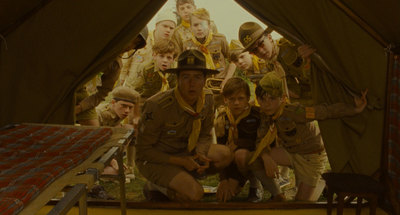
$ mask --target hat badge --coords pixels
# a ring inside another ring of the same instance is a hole
[[[194,59],[195,61],[194,56],[189,56],[187,59],[187,64],[189,65],[193,65],[194,63]]]
[[[248,35],[246,35],[243,40],[244,42],[248,44],[250,41],[251,43],[252,38]]]

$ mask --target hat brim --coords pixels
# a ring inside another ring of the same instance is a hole
[[[181,71],[192,70],[201,71],[205,73],[206,75],[211,74],[217,74],[220,72],[217,70],[207,69],[195,67],[182,67],[180,68],[173,68],[165,70],[164,72],[169,73],[177,73]]]
[[[254,33],[256,39],[251,42],[243,49],[242,53],[252,50],[254,45],[264,34],[268,34],[272,32],[272,28],[269,28],[268,26],[268,28],[264,30],[260,30]]]

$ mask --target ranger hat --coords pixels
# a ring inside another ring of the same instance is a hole
[[[137,104],[140,96],[138,92],[130,88],[124,86],[120,86],[115,88],[114,88],[112,92],[112,98],[117,101],[122,101],[129,102],[135,104]]]
[[[156,24],[162,21],[167,21],[165,20],[171,21],[175,23],[175,27],[177,25],[177,21],[175,13],[170,9],[165,9],[167,10],[164,10],[158,13],[156,18],[156,22],[155,22]]]
[[[234,62],[238,60],[237,56],[243,52],[244,48],[240,41],[238,40],[231,40],[229,47],[229,49],[230,57],[229,55],[230,61],[234,61]]]
[[[283,94],[283,81],[272,71],[273,72],[269,72],[266,74],[264,76],[259,82],[259,86],[269,95],[273,96],[274,97],[281,97]]]
[[[177,68],[174,68],[165,70],[165,72],[172,73],[178,73],[179,71],[186,70],[198,70],[203,71],[206,75],[211,74],[215,74],[219,73],[219,71],[210,69],[208,69],[207,70],[205,57],[203,53],[195,49],[190,49],[181,53],[178,57],[178,64]]]
[[[254,22],[246,22],[241,25],[239,29],[239,39],[242,44],[244,47],[244,51],[248,51],[252,49],[256,41],[260,39],[264,34],[268,34],[272,32],[272,28],[268,28],[265,30],[258,24]]]

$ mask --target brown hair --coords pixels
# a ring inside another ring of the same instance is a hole
[[[237,92],[243,91],[249,98],[250,96],[250,92],[249,85],[242,79],[238,77],[234,77],[229,79],[228,80],[224,86],[223,88],[222,95],[226,98],[232,95]]]
[[[204,8],[199,8],[195,10],[191,13],[190,18],[190,24],[192,20],[193,15],[194,16],[198,18],[203,20],[207,20],[209,24],[210,22],[210,16],[208,11]]]
[[[157,54],[161,54],[172,53],[175,59],[178,53],[178,52],[176,48],[175,43],[169,40],[166,40],[162,39],[164,40],[160,40],[156,42],[155,43],[153,47],[152,46],[153,53]]]
[[[176,0],[176,10],[178,11],[179,10],[179,6],[186,3],[193,4],[191,5],[195,6],[194,0]]]

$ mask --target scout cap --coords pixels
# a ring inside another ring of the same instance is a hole
[[[205,57],[203,53],[195,49],[190,49],[181,53],[178,58],[178,67],[176,68],[169,69],[165,70],[165,72],[172,73],[178,73],[179,71],[186,70],[198,70],[203,71],[206,75],[211,74],[215,74],[219,73],[219,71],[210,69],[208,69],[207,70]]]
[[[275,97],[281,97],[283,94],[283,81],[274,73],[276,72],[267,72],[269,73],[265,74],[263,78],[259,81],[259,85],[267,94],[272,96]]]
[[[203,20],[208,20],[206,21],[210,22],[210,15],[208,11],[204,8],[199,8],[195,10],[194,10],[191,15]]]
[[[231,40],[229,47],[229,51],[230,55],[229,57],[230,61],[234,61],[234,62],[238,60],[237,56],[243,52],[244,48],[240,41],[238,40]]]
[[[122,101],[129,102],[134,104],[138,104],[137,103],[140,96],[138,92],[130,88],[124,86],[121,86],[114,88],[112,92],[112,98],[117,101]]]
[[[158,13],[156,19],[156,24],[162,21],[171,21],[175,23],[175,27],[177,24],[176,16],[175,14],[172,10],[168,9],[164,10]]]
[[[264,34],[268,34],[272,32],[272,28],[268,28],[265,30],[258,24],[254,22],[246,22],[241,25],[239,29],[239,39],[243,46],[244,46],[244,50],[242,51],[248,51],[252,49],[256,41],[260,39]]]

